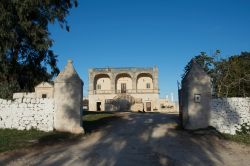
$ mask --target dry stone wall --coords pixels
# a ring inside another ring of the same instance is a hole
[[[234,134],[235,134],[238,129],[240,129],[242,124],[246,123],[250,126],[250,98],[219,98],[217,99],[212,99],[210,104],[211,108],[210,121],[210,125],[214,127],[219,131],[223,133]]]
[[[0,128],[6,128],[22,130],[28,130],[33,128],[44,131],[53,131],[54,129],[58,131],[69,132],[77,134],[82,133],[85,131],[82,127],[82,116],[83,82],[77,73],[74,68],[71,60],[69,60],[64,70],[60,72],[54,82],[55,84],[53,85],[49,83],[43,82],[36,86],[34,93],[13,93],[13,100],[8,100],[0,99]]]
[[[32,98],[31,94],[31,98],[27,97],[27,96],[23,98],[16,98],[12,101],[13,100],[8,100],[0,99],[0,128],[9,128],[21,130],[28,130],[32,128],[37,129],[43,131],[51,131],[53,130],[54,122],[54,112],[55,114],[54,105],[54,99],[42,98]]]

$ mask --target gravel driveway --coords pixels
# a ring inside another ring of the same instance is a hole
[[[108,125],[90,134],[85,136],[79,141],[72,143],[60,143],[56,145],[37,148],[32,148],[4,154],[0,154],[0,165],[15,165],[19,166],[36,165],[67,165],[72,166],[76,165],[87,166],[135,166],[180,165],[193,165],[197,166],[202,165],[223,165],[231,166],[235,165],[250,166],[250,147],[227,141],[220,139],[213,134],[195,134],[185,131],[176,129],[178,121],[178,115],[174,114],[150,113],[119,113],[120,119],[113,121]]]

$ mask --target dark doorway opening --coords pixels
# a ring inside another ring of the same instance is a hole
[[[121,83],[121,93],[126,93],[126,83]]]
[[[97,102],[96,104],[97,108],[97,111],[101,111],[101,102]]]
[[[146,111],[151,111],[151,102],[146,102]]]

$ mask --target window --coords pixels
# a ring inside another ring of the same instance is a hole
[[[100,90],[101,89],[101,85],[99,83],[97,86],[97,90]]]
[[[195,94],[194,96],[194,100],[196,103],[200,103],[201,101],[201,95],[199,94]]]
[[[47,98],[47,94],[42,94],[42,98]]]
[[[146,89],[150,89],[150,83],[147,83],[146,85]]]

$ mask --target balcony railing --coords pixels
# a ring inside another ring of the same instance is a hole
[[[103,71],[118,70],[128,71],[135,70],[141,71],[148,70],[152,70],[155,68],[149,67],[139,67],[141,68],[135,67],[121,67],[117,68],[113,67],[108,67],[106,68],[94,68],[91,70],[96,71]]]
[[[99,90],[89,91],[90,94],[123,94],[121,93],[130,94],[152,94],[159,93],[159,90],[157,89],[126,89],[128,90],[123,91],[125,90]]]

